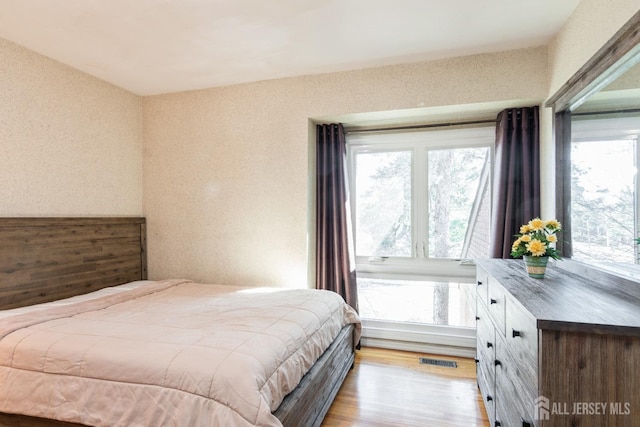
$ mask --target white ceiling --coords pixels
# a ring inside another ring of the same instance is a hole
[[[557,33],[580,0],[0,0],[0,37],[9,40],[138,94],[149,95],[302,75],[340,71],[544,45]]]

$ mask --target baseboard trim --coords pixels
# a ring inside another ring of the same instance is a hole
[[[361,340],[361,345],[365,347],[372,347],[406,351],[421,353],[432,354],[470,358],[474,358],[476,353],[475,348],[463,347],[459,347],[447,345],[423,343],[395,340],[367,337],[363,337]]]
[[[476,333],[475,328],[454,327],[402,322],[394,322],[366,319],[362,320],[362,344],[367,346],[444,355],[467,357],[475,357],[476,349]]]

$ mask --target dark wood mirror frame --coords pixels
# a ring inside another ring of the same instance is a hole
[[[556,168],[556,217],[563,225],[564,230],[557,246],[564,257],[572,257],[570,211],[570,184],[571,112],[587,98],[614,80],[632,66],[640,54],[640,11],[638,11],[626,24],[545,103],[545,107],[553,107],[554,121]]]

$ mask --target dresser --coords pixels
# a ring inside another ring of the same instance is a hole
[[[543,280],[528,278],[522,260],[477,260],[476,312],[477,328],[477,380],[491,425],[509,427],[632,427],[640,426],[640,284],[620,279],[568,260],[550,265]]]

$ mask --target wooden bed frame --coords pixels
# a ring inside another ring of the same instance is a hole
[[[147,278],[146,243],[146,220],[140,217],[117,217],[93,218],[0,218],[0,310],[47,302],[90,292],[107,287]],[[298,387],[286,397],[280,406],[274,413],[286,427],[319,427],[354,361],[354,327],[350,325],[342,330],[338,337],[304,377]],[[0,413],[0,427],[58,427],[81,426],[77,424],[25,416]]]

